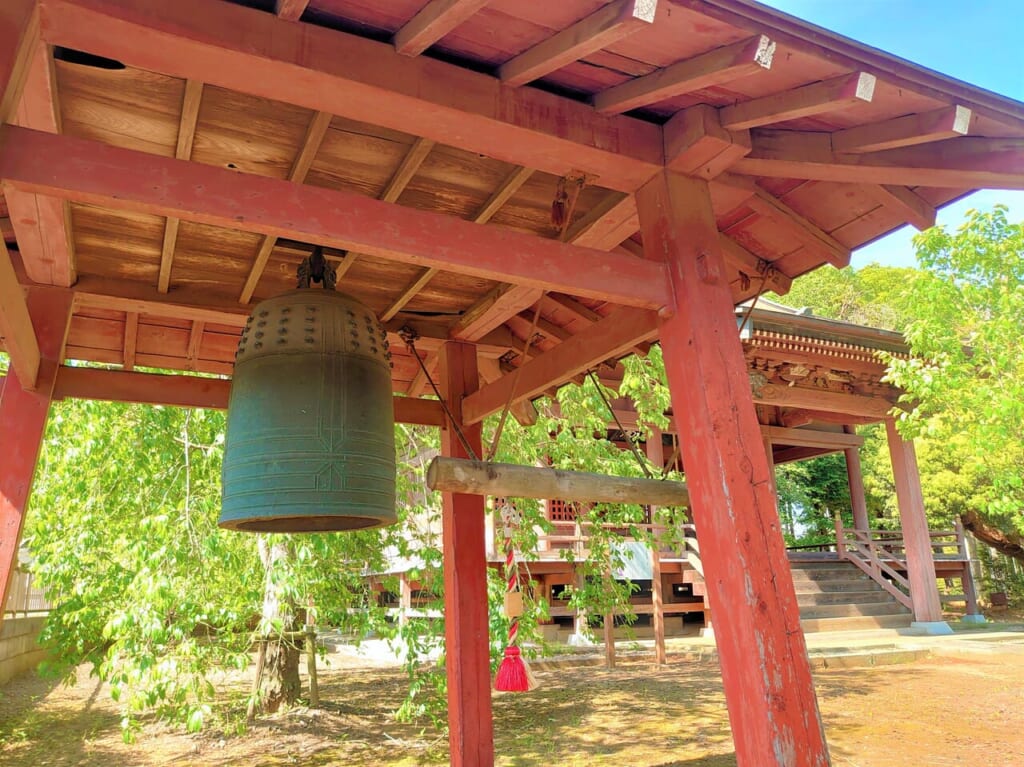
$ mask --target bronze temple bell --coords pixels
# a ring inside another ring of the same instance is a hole
[[[222,509],[218,525],[227,529],[257,532],[351,531],[396,523],[394,423],[389,352],[385,331],[372,312],[352,297],[334,292],[334,273],[319,248],[299,266],[299,288],[258,304],[248,319],[238,347],[229,404],[222,481]],[[324,282],[324,290],[309,289],[310,280]]]

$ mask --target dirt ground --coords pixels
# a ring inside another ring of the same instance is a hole
[[[401,700],[404,678],[398,669],[382,666],[357,668],[336,666],[321,673],[322,710],[301,708],[262,720],[244,735],[213,732],[190,735],[148,723],[133,746],[121,742],[118,711],[106,692],[83,670],[75,687],[65,687],[29,675],[0,688],[0,763],[7,767],[150,765],[242,766],[333,765],[405,767],[447,763],[447,741],[432,729],[395,723],[389,714]],[[541,687],[529,694],[496,694],[494,705],[497,763],[509,767],[614,765],[618,767],[727,767],[735,764],[720,678],[715,660],[681,660],[660,668],[646,661],[620,664],[617,668],[579,667],[537,672]],[[993,645],[990,652],[936,656],[904,664],[816,671],[817,689],[835,767],[906,767],[914,765],[980,767],[1022,767],[1024,763],[1024,654],[1019,647]],[[240,679],[232,686],[240,695],[245,683]]]

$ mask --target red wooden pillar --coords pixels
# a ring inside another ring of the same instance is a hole
[[[488,626],[487,565],[485,551],[485,500],[483,496],[451,493],[442,493],[443,555],[445,598],[446,670],[448,685],[448,715],[450,732],[451,766],[456,767],[491,767],[494,757]],[[479,383],[475,345],[450,342],[443,346],[440,361],[440,386],[451,413],[477,458],[482,456],[481,425],[463,426],[461,413],[464,396],[477,390]],[[470,458],[453,424],[442,430],[441,449],[444,456]]]
[[[866,530],[870,528],[866,503],[861,464],[859,456],[859,448],[854,446],[845,449],[844,453],[849,485],[854,524],[854,529]],[[848,434],[856,434],[855,427],[845,424],[844,431]]]
[[[739,767],[819,767],[830,765],[766,457],[733,312],[733,301],[706,182],[663,171],[636,193],[646,256],[667,262],[675,306],[662,319],[660,333],[695,523],[698,531],[707,589],[715,612],[715,636]]]
[[[951,633],[948,625],[942,622],[941,603],[938,591],[930,533],[925,512],[915,450],[912,442],[903,439],[898,433],[894,419],[886,417],[886,430],[895,483],[907,564],[915,622],[932,633]]]
[[[71,295],[70,291],[55,289],[36,288],[29,293],[27,302],[42,358],[34,392],[23,389],[12,366],[3,382],[0,394],[0,497],[0,622],[21,537],[32,482],[48,415],[52,391],[68,325]]]
[[[36,0],[1,0],[0,5],[0,123],[10,122],[18,105],[28,70],[30,57],[38,36],[39,13]]]

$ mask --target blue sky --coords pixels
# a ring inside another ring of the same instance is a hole
[[[765,4],[825,28],[945,74],[1024,102],[1024,1],[1015,0],[762,0]],[[852,265],[858,267],[874,262],[898,266],[915,266],[911,239],[917,230],[905,227],[882,239],[853,253]],[[1000,202],[1009,206],[1011,220],[1024,220],[1024,191],[982,191],[940,210],[937,222],[955,229],[963,221],[964,213],[968,208],[987,209]]]

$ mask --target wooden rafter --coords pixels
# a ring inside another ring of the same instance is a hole
[[[818,114],[872,101],[876,80],[874,76],[863,72],[840,76],[785,92],[747,101],[720,109],[722,127],[733,130],[749,128]]]
[[[182,160],[190,160],[202,97],[203,83],[195,80],[187,80],[185,86],[175,153],[175,157]],[[164,230],[158,279],[158,289],[165,294],[169,289],[173,260],[180,220],[175,217],[168,217]]]
[[[567,242],[609,251],[636,232],[639,226],[636,214],[635,200],[631,196],[615,192],[609,192],[583,216],[571,224],[566,231],[565,238]]]
[[[788,292],[792,284],[791,278],[774,268],[767,261],[752,253],[730,237],[721,233],[720,238],[723,255],[726,261],[740,272],[748,276],[755,287],[760,287],[763,280],[763,288],[782,295]]]
[[[775,45],[766,35],[760,35],[749,39],[728,45],[671,65],[605,90],[595,95],[593,101],[596,110],[605,114],[617,114],[648,105],[665,99],[722,84],[771,68]]]
[[[432,267],[425,270],[416,278],[406,286],[400,294],[380,316],[381,321],[386,321],[392,318],[414,297],[420,292],[439,271],[437,268]]]
[[[65,201],[42,195],[26,194],[8,187],[5,191],[12,226],[25,267],[32,279],[38,283],[65,286],[72,284],[76,278],[76,271],[71,226],[70,207]],[[52,133],[61,133],[60,109],[58,105],[53,57],[50,48],[36,37],[31,46],[31,54],[24,82],[24,89],[13,119],[15,124]]]
[[[203,340],[203,336],[205,329],[205,323],[201,321],[194,321],[191,326],[187,350],[186,357],[190,366],[194,368],[198,365]]]
[[[1024,189],[1024,139],[1008,138],[963,137],[865,154],[838,153],[833,151],[829,134],[794,131],[760,130],[752,135],[752,152],[735,163],[732,169],[735,173],[766,177],[901,186],[924,186],[945,187],[964,190],[973,188]]]
[[[450,337],[459,340],[473,341],[503,324],[506,319],[532,306],[540,297],[541,291],[533,287],[502,284],[492,290],[463,314],[451,327]]]
[[[616,0],[516,56],[501,66],[498,72],[499,78],[508,85],[519,86],[542,77],[603,48],[653,23],[656,14],[657,0]]]
[[[832,147],[835,152],[858,153],[880,151],[952,138],[968,134],[972,118],[971,109],[956,105],[921,114],[910,115],[883,122],[864,125],[834,132],[832,136]]]
[[[923,230],[934,226],[936,221],[936,210],[934,206],[910,189],[904,186],[899,186],[875,184],[865,184],[862,188],[882,205],[919,230]]]
[[[784,226],[807,247],[821,253],[829,263],[841,268],[849,264],[852,251],[780,200],[762,190],[758,190],[756,194],[745,203],[758,214],[763,215]]]
[[[702,104],[680,111],[669,120],[664,127],[665,141],[665,164],[670,169],[709,180],[718,177],[737,161],[751,151],[751,142],[749,132],[745,130],[728,130],[721,126],[718,109]]]
[[[475,215],[473,220],[477,223],[485,223],[490,220],[507,201],[511,199],[522,186],[534,173],[534,169],[521,166],[517,166],[507,176]]]
[[[284,20],[293,21],[299,21],[309,4],[309,0],[275,0],[275,12],[278,17]]]
[[[603,361],[626,354],[636,344],[652,339],[657,335],[657,314],[647,310],[624,308],[616,311],[547,352],[524,363],[517,373],[510,373],[466,398],[463,404],[463,414],[467,423],[475,423],[504,407],[507,401],[518,402],[533,398],[568,378],[583,373]]]
[[[544,296],[544,300],[549,303],[554,305],[558,308],[568,312],[584,322],[589,323],[594,323],[601,320],[602,316],[593,310],[571,297],[559,294],[549,293]]]
[[[363,252],[379,257],[540,289],[550,289],[633,306],[659,308],[665,305],[664,267],[658,264],[550,240],[498,227],[487,227],[433,212],[403,208],[354,193],[296,184],[283,180],[238,173],[226,169],[155,156],[66,136],[55,136],[9,126],[0,153],[0,176],[16,187],[93,204],[165,216],[172,215],[204,223]],[[54,175],[51,157],[62,157],[62,171]],[[536,263],[546,263],[544,271],[536,270]]]
[[[92,368],[63,366],[59,368],[54,391],[54,399],[78,398],[185,407],[198,407],[223,410],[227,408],[231,383],[230,379],[192,376],[166,375]],[[413,399],[395,396],[393,400],[396,422],[438,426],[444,423],[443,409],[437,401]]]
[[[288,180],[298,184],[303,182],[319,150],[330,124],[332,116],[324,112],[317,112],[312,117],[299,151],[289,172]],[[251,300],[277,242],[277,236],[265,235],[261,242],[254,261],[239,298],[239,303],[246,304]],[[351,267],[351,261],[345,265],[345,270]]]
[[[419,12],[394,34],[394,47],[397,52],[406,56],[417,56],[465,21],[490,1],[488,0],[429,0]]]
[[[32,57],[39,38],[40,16],[36,0],[7,0],[0,4],[0,123],[10,122],[20,101]]]
[[[0,335],[3,341],[3,346],[9,356],[11,365],[23,387],[29,389],[33,389],[38,376],[40,363],[40,351],[23,291],[19,282],[6,245],[0,242]]]
[[[598,176],[605,187],[631,192],[662,166],[661,130],[657,125],[626,117],[595,117],[591,106],[535,89],[510,89],[494,77],[424,57],[399,56],[390,45],[313,25],[288,23],[273,15],[229,3],[210,4],[207,0],[134,0],[129,9],[114,0],[40,0],[45,18],[44,39],[49,43],[104,55],[129,65],[182,78],[202,79],[209,84],[342,116],[446,143],[457,135],[462,149],[561,176],[574,169]]]

